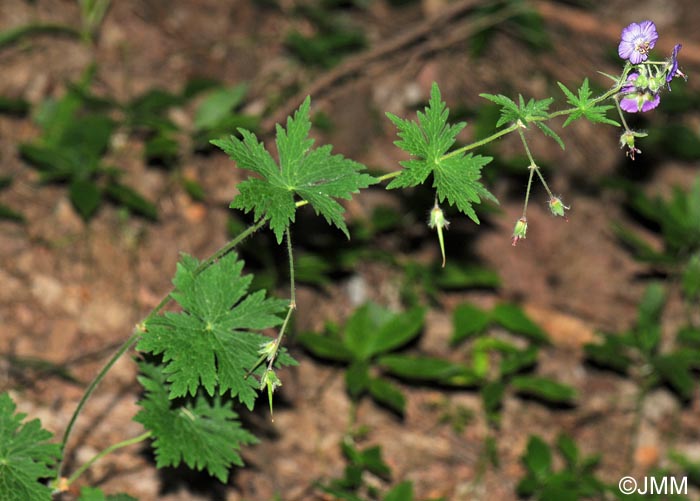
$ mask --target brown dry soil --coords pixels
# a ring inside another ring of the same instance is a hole
[[[553,167],[548,174],[551,185],[572,207],[568,224],[547,214],[542,191],[538,186],[530,206],[528,238],[514,249],[509,234],[522,208],[523,177],[497,176],[491,187],[501,202],[500,212],[489,217],[490,224],[477,228],[464,217],[456,218],[448,236],[453,260],[461,254],[498,272],[504,282],[498,290],[442,293],[427,315],[425,331],[415,351],[464,361],[467,348],[449,349],[452,310],[465,299],[487,307],[501,300],[517,301],[550,335],[554,344],[542,351],[538,372],[576,387],[579,397],[575,408],[555,409],[510,395],[506,398],[501,427],[495,432],[483,421],[478,394],[407,386],[407,411],[403,421],[365,399],[358,405],[354,426],[340,369],[313,361],[291,341],[290,348],[301,366],[284,372],[273,424],[265,408],[249,417],[263,442],[243,452],[247,467],[233,472],[228,486],[179,471],[158,472],[143,445],[123,449],[99,462],[76,484],[101,486],[107,493],[127,492],[141,499],[186,500],[192,499],[267,500],[278,494],[285,500],[325,499],[310,487],[314,481],[341,476],[344,464],[339,444],[351,426],[368,428],[359,446],[380,444],[395,479],[413,480],[417,498],[444,496],[447,500],[511,500],[523,469],[520,459],[530,433],[552,440],[560,431],[572,434],[586,454],[602,453],[600,476],[610,482],[665,464],[670,448],[700,460],[700,399],[682,407],[668,390],[656,390],[647,398],[638,432],[633,434],[635,386],[627,379],[593,369],[583,362],[582,346],[601,331],[621,331],[633,323],[647,268],[635,262],[616,240],[610,222],[630,223],[618,192],[599,187],[613,173],[634,177],[636,164],[626,159],[611,128],[576,123],[561,132],[568,148],[563,153],[551,140],[532,135],[534,156]],[[596,70],[614,74],[620,66],[610,55],[622,26],[645,18],[656,20],[661,36],[659,47],[666,54],[677,40],[685,43],[681,58],[691,92],[697,92],[699,11],[694,0],[614,0],[574,15],[539,3],[554,49],[536,55],[505,25],[479,59],[470,58],[467,43],[472,17],[431,25],[450,4],[444,0],[422,0],[400,8],[375,0],[365,9],[348,9],[344,15],[363,25],[371,44],[367,51],[333,74],[299,64],[283,47],[284,36],[292,27],[306,33],[312,28],[293,14],[293,0],[278,0],[276,8],[257,2],[115,0],[93,48],[61,37],[38,36],[0,51],[0,96],[22,97],[34,104],[62,93],[67,81],[76,80],[93,58],[98,62],[96,92],[124,101],[157,86],[178,92],[192,76],[207,76],[232,84],[246,81],[251,86],[245,110],[255,114],[265,110],[265,130],[299,101],[291,94],[312,92],[314,108],[332,117],[333,128],[317,137],[335,145],[335,150],[382,171],[395,170],[403,156],[392,144],[394,132],[383,111],[407,116],[426,99],[431,81],[439,82],[447,104],[456,107],[478,106],[480,92],[561,96],[550,83],[559,80],[574,86],[586,76],[607,86]],[[1,193],[3,203],[23,212],[27,224],[0,223],[0,389],[9,390],[20,408],[60,437],[85,387],[136,324],[166,294],[180,251],[205,258],[227,241],[227,206],[242,175],[224,155],[183,154],[178,173],[143,165],[143,140],[122,134],[115,141],[108,161],[126,172],[124,180],[158,203],[159,222],[149,223],[106,206],[86,225],[68,202],[65,186],[39,185],[37,172],[21,161],[16,146],[39,135],[29,117],[0,116],[1,174],[13,176],[13,185]],[[132,420],[140,390],[130,356],[117,363],[86,408],[69,443],[68,472],[107,446],[143,432]],[[328,321],[342,322],[357,303],[369,299],[398,308],[400,275],[395,268],[370,260],[323,289],[299,285],[296,330],[320,329]],[[78,25],[77,2],[62,0],[3,0],[0,4],[0,31],[36,20]],[[419,218],[411,215],[408,235],[392,234],[375,243],[402,258],[428,263],[439,259],[436,241]],[[641,182],[650,193],[666,194],[674,183],[686,185],[697,173],[697,164],[665,161],[660,155]],[[373,206],[400,203],[394,196],[375,189],[346,204],[351,221],[366,218]],[[193,202],[176,179],[183,175],[199,181],[206,191],[205,203]],[[475,418],[460,432],[443,419],[446,410],[471,409]],[[39,359],[68,368],[77,383],[32,367],[28,360]],[[494,433],[501,466],[484,468],[484,439]],[[681,311],[672,283],[671,299],[664,320],[664,333],[672,333]],[[185,131],[192,127],[193,105],[175,110],[172,117]],[[508,137],[496,150],[506,157],[520,153],[518,142]],[[383,51],[397,36],[423,29],[411,41]],[[654,245],[661,245],[651,233],[643,235]],[[282,280],[276,294],[286,296]],[[470,139],[469,127],[460,139]]]

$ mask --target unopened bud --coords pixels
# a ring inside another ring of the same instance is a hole
[[[563,217],[568,221],[564,211],[570,209],[570,207],[563,204],[561,198],[556,196],[552,196],[548,201],[548,205],[551,212],[554,216],[558,216]]]
[[[266,360],[270,361],[276,355],[277,351],[277,344],[275,340],[270,340],[272,341],[265,342],[260,345],[260,349],[259,349],[257,354],[264,355]]]
[[[527,227],[528,223],[527,222],[527,218],[523,216],[516,223],[513,231],[512,240],[512,245],[516,246],[518,241],[526,238]]]
[[[269,369],[264,372],[259,385],[261,390],[267,388],[268,397],[271,416],[272,421],[274,421],[273,412],[273,394],[276,389],[277,388],[282,385],[281,381],[273,370]]]
[[[430,213],[430,217],[428,223],[430,228],[436,229],[438,234],[439,243],[442,255],[442,266],[444,269],[446,262],[444,243],[443,228],[446,229],[449,227],[449,221],[446,220],[443,212],[436,202]]]

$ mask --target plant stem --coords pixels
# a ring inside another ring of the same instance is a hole
[[[626,132],[630,132],[630,129],[625,119],[618,101],[618,99],[613,99],[614,102],[619,115],[624,128]]]
[[[70,486],[78,478],[96,462],[105,456],[117,450],[143,441],[152,436],[152,432],[148,431],[138,436],[109,446],[97,454],[74,472],[68,479],[66,483],[66,487]]]
[[[382,182],[399,176],[403,170],[396,170],[398,171],[393,171],[389,173],[382,175],[377,178],[379,182]]]
[[[444,160],[451,157],[484,145],[493,141],[518,129],[520,127],[516,122],[508,127],[497,132],[487,137],[452,151],[442,156],[439,160]]]
[[[291,236],[291,232],[289,228],[287,228],[286,233],[287,249],[289,262],[290,282],[290,303],[286,315],[275,342],[274,350],[269,357],[268,367],[267,370],[272,372],[274,363],[277,357],[278,352],[293,311],[296,309],[295,282],[294,263]]]
[[[211,257],[202,262],[195,271],[195,275],[200,273],[230,252],[246,238],[260,229],[266,223],[267,218],[263,217],[255,223],[239,234],[225,245],[214,253]]]
[[[539,172],[539,168],[535,162],[533,157],[527,144],[526,139],[524,133],[518,122],[518,127],[517,129],[525,150],[527,156],[530,162],[529,169],[529,174],[527,187],[525,199],[523,209],[523,217],[525,219],[531,190],[533,175],[536,170]]]
[[[439,160],[445,160],[457,155],[484,145],[512,132],[518,128],[518,124],[512,124],[512,125],[493,134],[492,135],[459,148],[443,155]],[[378,181],[381,182],[397,177],[401,174],[402,170],[396,170],[378,177]],[[296,206],[299,206],[298,202]]]
[[[642,380],[638,382],[639,388],[635,400],[634,419],[632,425],[632,429],[630,434],[631,438],[629,448],[627,452],[627,471],[632,471],[635,460],[634,456],[638,444],[639,434],[641,428],[644,402],[649,391],[650,385],[646,378],[642,378]]]
[[[294,309],[296,308],[295,293],[295,273],[294,266],[293,251],[291,237],[291,232],[288,226],[286,231],[286,235],[288,256],[289,261],[290,281],[290,307]]]
[[[141,334],[141,330],[137,328],[115,353],[106,364],[87,388],[74,412],[64,433],[61,445],[61,458],[57,470],[56,478],[57,482],[60,480],[62,470],[65,460],[65,448],[70,435],[76,422],[77,418],[91,395],[107,373],[123,354],[127,352],[137,341]]]
[[[99,384],[113,366],[139,339],[146,328],[147,322],[158,314],[170,301],[172,288],[137,327],[132,334],[120,347],[108,361],[87,388],[72,415],[61,442],[61,458],[56,471],[56,483],[60,480],[62,471],[65,461],[65,448],[79,415],[90,397]],[[202,262],[195,271],[196,276],[231,251],[246,238],[262,227],[267,219],[263,217],[238,235],[217,251],[209,258]]]

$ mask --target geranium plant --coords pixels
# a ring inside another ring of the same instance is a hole
[[[451,205],[478,225],[476,206],[484,200],[498,202],[484,184],[481,175],[493,158],[474,153],[480,147],[512,133],[517,134],[527,157],[529,174],[522,214],[516,222],[511,241],[514,246],[527,237],[527,209],[535,176],[544,187],[552,215],[564,218],[571,207],[551,191],[528,143],[528,134],[536,130],[553,139],[563,149],[565,144],[549,123],[553,118],[566,117],[564,127],[578,118],[622,128],[620,143],[632,159],[641,152],[636,141],[646,134],[628,128],[623,112],[644,113],[658,107],[662,93],[676,77],[686,78],[679,68],[679,44],[666,60],[649,60],[659,34],[652,20],[631,24],[623,30],[618,53],[625,63],[619,76],[611,76],[611,88],[594,97],[586,78],[575,93],[559,82],[569,107],[551,111],[555,98],[534,99],[482,93],[481,97],[500,106],[500,116],[491,135],[456,148],[457,134],[467,126],[465,122],[452,123],[437,82],[432,85],[428,105],[414,120],[386,114],[397,129],[396,145],[410,156],[398,169],[374,178],[358,162],[333,153],[330,145],[315,146],[309,135],[311,100],[308,96],[285,124],[276,126],[276,151],[271,153],[254,133],[239,128],[239,135],[211,142],[231,156],[237,167],[257,174],[240,183],[230,207],[252,213],[254,223],[210,257],[202,261],[183,255],[173,280],[173,288],[137,328],[90,385],[70,421],[58,447],[45,444],[48,436],[35,421],[20,425],[23,416],[14,414],[14,406],[7,396],[0,397],[0,420],[9,424],[0,430],[0,486],[17,486],[16,490],[1,499],[24,501],[51,499],[51,490],[40,481],[51,475],[53,492],[65,491],[104,451],[69,475],[63,470],[66,448],[77,417],[96,387],[118,358],[136,347],[144,393],[135,420],[146,426],[146,433],[111,446],[107,452],[143,440],[151,440],[158,466],[186,466],[205,471],[226,483],[230,466],[242,464],[239,448],[256,440],[240,423],[234,403],[252,408],[263,389],[272,405],[273,392],[282,384],[276,369],[295,363],[282,346],[296,303],[292,228],[298,212],[308,206],[349,237],[342,200],[347,200],[371,185],[388,182],[386,189],[410,188],[428,184],[434,191],[434,206],[424,208],[431,212],[430,225],[437,230],[443,257],[446,221],[439,204]],[[281,245],[284,241],[289,263],[289,298],[269,298],[264,291],[250,291],[251,279],[234,250],[240,242],[267,226]],[[397,341],[383,340],[385,348],[397,346],[414,331],[397,334]],[[383,352],[373,347],[362,360]],[[613,108],[617,110],[619,122],[607,116]],[[169,303],[177,305],[177,311],[162,312]],[[268,334],[272,328],[278,331],[272,338]],[[415,309],[415,315],[422,318],[422,310]]]

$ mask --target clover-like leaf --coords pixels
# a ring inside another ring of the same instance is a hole
[[[311,123],[309,117],[310,100],[308,96],[293,116],[288,118],[286,129],[277,124],[276,144],[279,157],[279,166],[255,135],[244,129],[239,129],[242,139],[234,137],[210,141],[229,155],[237,164],[239,168],[250,170],[260,175],[262,179],[252,178],[238,184],[239,193],[231,203],[230,207],[254,212],[255,218],[267,217],[279,244],[286,230],[295,220],[297,197],[309,203],[317,213],[323,215],[328,223],[336,226],[349,238],[348,230],[343,217],[345,210],[336,199],[350,199],[352,194],[377,182],[372,176],[361,172],[365,166],[339,155],[331,155],[332,145],[326,145],[312,150],[314,140],[309,137]]]
[[[195,258],[185,255],[179,263],[174,282],[176,290],[171,295],[184,310],[178,313],[170,312],[146,322],[146,331],[137,347],[141,351],[163,356],[164,371],[171,385],[169,398],[196,394],[201,385],[211,397],[217,392],[221,394],[229,392],[252,410],[258,384],[255,377],[245,377],[259,358],[259,347],[270,339],[253,331],[277,326],[282,322],[278,315],[287,305],[286,301],[265,297],[265,290],[247,294],[253,275],[240,275],[244,264],[232,252],[213,265],[200,272],[200,262]],[[295,363],[289,356],[282,352],[277,361],[281,364]],[[263,368],[259,367],[254,374],[261,375]]]
[[[404,169],[387,187],[389,189],[416,186],[425,182],[429,175],[433,174],[433,187],[436,187],[438,200],[442,203],[446,198],[450,205],[456,205],[458,209],[478,224],[479,220],[472,206],[479,203],[483,197],[497,202],[496,198],[480,183],[482,167],[489,163],[493,158],[456,151],[447,153],[455,143],[457,134],[465,127],[467,123],[448,124],[449,110],[442,100],[438,86],[434,83],[432,87],[430,101],[424,112],[417,112],[418,122],[403,119],[387,112],[387,116],[397,127],[400,140],[395,142],[396,146],[409,153],[413,158],[400,162]]]

